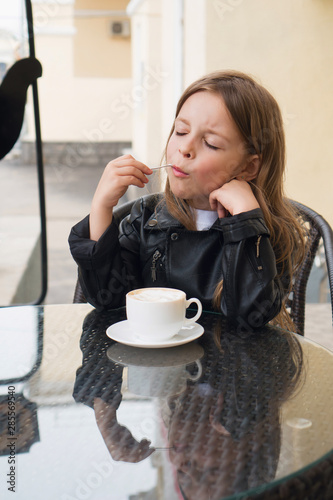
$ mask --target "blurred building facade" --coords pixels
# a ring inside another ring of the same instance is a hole
[[[126,113],[118,110],[118,100],[130,93],[132,85],[130,21],[126,13],[127,0],[32,0],[33,9],[36,55],[43,67],[43,76],[38,82],[45,164],[55,163],[71,168],[81,164],[103,164],[112,157],[120,154],[131,145],[131,109]],[[33,126],[30,126],[31,136],[25,136],[24,160],[30,162],[32,152]],[[123,26],[128,31],[120,31]]]

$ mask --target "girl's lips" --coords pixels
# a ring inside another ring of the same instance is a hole
[[[178,167],[174,165],[172,167],[173,174],[177,177],[187,177],[190,175],[186,173],[183,170]]]

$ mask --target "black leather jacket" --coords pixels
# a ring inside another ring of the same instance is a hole
[[[125,305],[125,294],[130,289],[153,286],[178,288],[186,292],[187,298],[196,297],[200,299],[205,310],[213,310],[212,300],[216,286],[223,278],[223,286],[220,309],[223,314],[240,328],[251,329],[263,326],[278,314],[288,285],[288,276],[281,280],[277,277],[276,259],[269,238],[269,234],[260,209],[217,220],[208,231],[189,231],[167,211],[165,204],[150,200],[139,199],[134,204],[130,215],[121,221],[119,226],[114,220],[97,243],[89,239],[89,215],[73,227],[69,239],[71,252],[79,267],[80,282],[87,300],[98,309],[119,307]]]

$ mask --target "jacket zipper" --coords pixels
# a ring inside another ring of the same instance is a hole
[[[259,250],[261,238],[262,238],[262,235],[258,235],[258,237],[256,243],[255,242],[256,248],[256,256],[258,260],[260,256],[260,250]],[[259,269],[257,270],[262,270],[262,266],[260,265],[256,267]]]
[[[256,257],[259,258],[259,249],[260,243],[262,236],[263,235],[258,235],[258,237],[256,243],[257,250],[256,251]]]
[[[152,280],[155,281],[156,281],[157,277],[156,268],[156,264],[158,260],[161,256],[162,254],[158,251],[160,250],[156,250],[153,255],[152,261],[151,272]]]

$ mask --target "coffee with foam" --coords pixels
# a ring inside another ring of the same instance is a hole
[[[129,293],[134,299],[146,302],[168,302],[181,299],[183,293],[176,290],[170,290],[158,288],[154,289],[153,287],[149,289],[137,290]]]
[[[200,317],[202,310],[202,306],[199,300],[195,298],[187,300],[184,291],[178,289],[153,287],[133,290],[126,295],[126,311],[128,321],[134,333],[143,339],[154,341],[165,340],[170,338],[177,334],[183,326],[191,326]],[[198,308],[197,314],[191,318],[186,318],[185,313],[191,303],[196,303]]]

